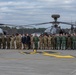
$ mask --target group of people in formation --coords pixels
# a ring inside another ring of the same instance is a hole
[[[22,34],[22,35],[17,33],[14,35],[15,34],[11,35],[5,35],[7,36],[3,35],[1,36],[0,39],[0,49],[27,49],[25,50],[30,49],[44,49],[42,50],[47,49],[52,50],[50,49],[55,50],[65,50],[67,49],[72,50],[70,49],[75,50],[76,48],[76,33],[70,34],[63,34],[65,33],[61,34],[54,34],[50,35],[42,34],[39,36],[38,37],[36,33],[34,36],[30,34],[31,35],[27,34]]]

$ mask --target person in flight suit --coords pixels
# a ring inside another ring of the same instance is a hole
[[[60,38],[59,34],[56,34],[56,49],[59,50],[60,48]]]
[[[52,48],[53,50],[56,49],[56,37],[54,33],[52,36],[51,42],[52,44]]]
[[[62,42],[61,43],[62,50],[65,50],[66,48],[66,37],[64,33],[63,34],[61,38]]]
[[[76,48],[76,34],[75,33],[71,36],[72,42],[72,49],[75,50]]]
[[[39,38],[39,49],[43,49],[43,35],[40,35]]]
[[[38,45],[39,39],[36,33],[35,36],[33,38],[34,45],[34,49],[38,50],[36,49],[38,49]]]

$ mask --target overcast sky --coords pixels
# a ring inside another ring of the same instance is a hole
[[[60,19],[58,19],[59,21],[74,22],[76,21],[76,0],[0,0],[0,23],[14,24],[19,25],[23,25],[35,23],[40,23],[52,21],[54,20],[51,18],[52,13],[53,14],[60,14]],[[47,25],[48,27],[51,25]],[[44,24],[43,28],[45,26]]]

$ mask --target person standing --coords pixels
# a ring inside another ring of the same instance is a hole
[[[2,37],[0,35],[0,49],[3,47],[1,46],[2,44]]]
[[[43,38],[44,44],[44,49],[47,49],[48,45],[48,38],[46,34],[45,34]]]
[[[61,38],[62,42],[61,43],[61,49],[64,50],[66,49],[66,37],[64,33],[63,34]]]
[[[30,35],[31,41],[31,49],[35,48],[34,47],[33,42],[33,35]]]
[[[56,34],[56,49],[59,50],[60,48],[60,38],[59,34]]]
[[[15,49],[15,36],[16,35],[12,34],[11,39],[11,49]]]
[[[39,38],[39,49],[43,49],[43,35],[40,35]]]
[[[7,35],[6,41],[7,43],[7,49],[10,49],[10,42],[11,40],[10,35]]]
[[[24,33],[21,39],[21,41],[23,45],[23,49],[26,49],[26,33],[24,36]]]
[[[67,39],[67,49],[71,49],[72,48],[72,44],[71,35],[68,34]]]
[[[30,49],[31,47],[31,39],[29,35],[27,33],[26,37],[26,41],[27,49]]]
[[[48,35],[48,39],[47,37],[48,41],[48,49],[51,49],[51,39],[52,39],[51,35]]]
[[[19,49],[22,49],[22,44],[21,40],[22,36],[20,33],[18,37],[19,37]]]
[[[4,35],[2,35],[2,45],[3,47],[1,48],[6,49],[6,36]]]
[[[75,50],[76,48],[76,34],[75,33],[71,36],[72,42],[72,49]]]
[[[36,49],[38,49],[38,45],[39,39],[36,33],[35,36],[33,38],[34,45],[34,49],[38,50]]]
[[[16,38],[15,36],[16,44],[16,49],[20,49],[20,37],[18,33],[16,33]]]
[[[53,50],[56,49],[56,37],[54,33],[52,36],[51,42],[52,44],[52,48]]]

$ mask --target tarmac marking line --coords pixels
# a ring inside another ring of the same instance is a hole
[[[63,55],[53,53],[53,54],[42,52],[43,55],[49,56],[57,58],[74,58],[74,56],[68,55],[61,56]],[[45,60],[47,59],[35,58],[11,58],[1,57],[0,59],[7,60]],[[18,51],[20,52],[18,53],[25,54],[22,50],[22,52]]]
[[[64,55],[66,56],[58,55],[60,56],[56,56],[56,58],[75,58],[73,56],[69,55]]]
[[[76,58],[74,56],[70,55],[62,55],[59,53],[58,52],[54,53],[53,53],[44,52],[40,53],[46,56],[49,56],[59,58]],[[28,52],[30,53],[23,52],[19,52],[22,54],[41,54],[37,52]]]
[[[41,54],[41,52],[25,52],[22,51],[18,53],[25,54]]]
[[[48,52],[44,52],[46,51],[42,52],[37,51],[29,52],[25,52],[22,51],[18,53],[25,54],[41,54],[50,53]],[[61,54],[58,52],[53,52],[52,50],[52,54]]]
[[[20,54],[27,54],[22,51],[19,51]]]
[[[50,56],[58,58],[76,58],[73,56],[69,55],[65,55],[55,54],[45,53],[42,55]]]

